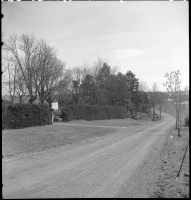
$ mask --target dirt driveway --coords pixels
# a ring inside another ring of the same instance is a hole
[[[157,160],[157,154],[165,140],[169,131],[174,124],[174,120],[172,116],[163,113],[163,119],[143,126],[136,126],[128,130],[124,128],[119,130],[117,133],[109,135],[100,138],[95,141],[72,148],[61,147],[49,150],[49,151],[36,153],[27,157],[20,158],[9,160],[3,159],[3,198],[52,198],[99,197],[130,197],[134,196],[147,197],[142,192],[133,187],[137,180],[133,179],[134,176],[141,175],[141,167],[147,165],[147,161],[149,158],[149,163],[153,160],[154,164]],[[152,171],[153,165],[148,165]],[[147,181],[153,178],[148,176]]]

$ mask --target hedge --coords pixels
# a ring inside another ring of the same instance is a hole
[[[52,118],[51,109],[48,105],[40,104],[18,104],[20,103],[14,104],[6,104],[2,103],[2,125],[3,129],[17,129],[26,127],[39,126],[45,125],[48,124],[52,124]]]
[[[102,106],[96,105],[92,106],[88,105],[80,105],[74,106],[76,105],[69,105],[71,106],[66,106],[62,108],[61,112],[62,112],[61,116],[63,121],[67,121],[83,119],[88,121],[93,120],[116,119],[123,119],[128,117],[127,108],[123,106]]]

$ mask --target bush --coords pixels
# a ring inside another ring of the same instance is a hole
[[[54,110],[53,112],[54,116],[56,116],[60,117],[61,115],[61,114],[60,110]]]
[[[68,106],[64,106],[66,107],[63,107],[61,111],[61,115],[62,121],[69,121],[73,120],[72,108],[71,110]]]
[[[56,116],[55,116],[53,121],[56,122],[61,122],[62,120],[60,117]]]
[[[189,126],[189,117],[185,117],[184,124],[185,122],[185,126]]]
[[[51,109],[48,105],[38,104],[9,104],[7,105],[3,103],[2,106],[2,125],[3,129],[17,129],[27,127],[36,126],[40,126],[48,124],[52,124],[52,118]]]
[[[92,106],[88,105],[76,105],[78,106],[73,105],[71,106],[66,106],[62,108],[62,112],[61,116],[63,121],[67,121],[83,119],[88,121],[93,120],[115,119],[120,119],[127,118],[127,111],[126,107],[120,106],[102,106],[96,105]]]

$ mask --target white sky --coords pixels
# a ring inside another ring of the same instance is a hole
[[[188,17],[188,1],[130,1],[122,3],[118,1],[102,2],[98,1],[94,2],[51,2],[2,2],[2,13],[4,17],[2,21],[2,32],[6,37],[14,33],[19,35],[23,33],[32,33],[38,38],[43,38],[51,45],[58,49],[58,57],[63,61],[67,63],[67,67],[80,66],[84,61],[91,62],[96,61],[98,56],[108,61],[111,66],[117,65],[122,73],[126,73],[130,69],[140,81],[146,81],[150,87],[156,82],[160,90],[165,90],[163,86],[165,80],[164,76],[166,72],[180,69],[181,73],[182,86],[189,86],[189,40]]]

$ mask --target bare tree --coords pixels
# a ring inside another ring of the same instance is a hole
[[[15,65],[15,64],[11,62],[11,59],[7,52],[6,54],[4,51],[2,58],[3,56],[2,69],[3,73],[2,78],[2,82],[4,90],[7,90],[10,96],[10,100],[12,104],[13,103],[15,98],[16,82],[16,75],[17,65]]]
[[[91,70],[91,75],[95,78],[98,74],[102,67],[103,67],[104,61],[103,59],[98,57],[96,61],[93,63],[92,63],[91,67],[92,65]]]
[[[64,75],[64,71],[65,63],[60,60],[59,61],[56,57],[55,59],[51,66],[52,66],[51,70],[49,71],[52,76],[50,77],[45,85],[45,97],[46,101],[50,104],[48,105],[51,106],[51,104],[57,96],[58,94],[58,90],[67,86],[67,80]]]
[[[70,75],[69,70],[66,70],[64,74],[64,77],[65,83],[64,87],[60,87],[58,90],[57,99],[60,106],[62,106],[67,105],[70,101],[71,103],[72,98],[71,93],[71,79]]]
[[[165,93],[159,92],[158,95],[158,103],[160,115],[160,119],[161,119],[161,115],[162,109],[164,105],[167,101],[167,94]]]
[[[142,92],[146,92],[150,89],[149,88],[146,82],[144,81],[140,81],[139,84],[139,90]]]
[[[65,87],[66,83],[64,77],[65,63],[57,58],[56,50],[52,46],[48,45],[46,41],[42,39],[41,40],[37,40],[34,35],[23,34],[19,37],[15,35],[11,35],[5,42],[4,49],[5,52],[10,55],[9,62],[15,67],[15,71],[18,77],[15,80],[18,87],[15,87],[17,94],[19,97],[21,102],[24,95],[29,94],[30,98],[28,103],[32,103],[37,99],[38,95],[42,104],[46,100],[51,107],[51,102],[55,100],[59,88]]]
[[[167,79],[163,85],[165,86],[169,94],[171,94],[171,96],[173,100],[174,105],[176,110],[176,130],[178,127],[178,117],[179,119],[178,112],[178,93],[179,93],[181,89],[181,85],[180,74],[181,76],[180,70],[176,70],[178,71],[172,71],[171,73],[167,73],[165,74],[165,78]]]
[[[86,66],[82,65],[84,66],[74,67],[74,68],[70,70],[70,76],[72,84],[71,87],[72,97],[73,95],[74,102],[76,105],[82,102],[83,98],[81,85],[86,75],[86,74],[90,73],[89,69]]]
[[[21,104],[25,103],[24,102],[23,97],[26,96],[27,92],[27,89],[26,84],[24,80],[21,72],[19,68],[18,67],[16,71],[15,86],[16,84],[15,89],[15,93],[18,97]]]
[[[2,92],[4,95],[4,91],[3,90],[7,90],[7,86],[6,85],[8,77],[7,66],[7,61],[6,56],[2,51],[2,61],[1,66],[2,66],[1,70],[2,74],[1,72],[2,76],[1,74],[2,81]]]
[[[35,88],[35,94],[38,95],[41,102],[42,104],[46,99],[50,102],[53,97],[50,95],[53,94],[60,87],[61,81],[63,74],[63,70],[65,67],[65,63],[60,60],[58,60],[56,55],[56,51],[54,48],[47,44],[46,40],[41,39],[37,44],[36,53],[33,60],[33,66],[34,74],[33,72],[34,83],[33,87]]]
[[[18,66],[22,74],[23,79],[26,85],[30,98],[29,102],[32,103],[34,100],[35,102],[36,97],[33,90],[33,72],[34,74],[33,65],[33,61],[34,55],[36,48],[36,41],[37,41],[34,35],[22,34],[21,37],[17,37],[16,35],[12,35],[5,41],[4,45],[4,49],[11,57],[11,62],[14,63],[15,66]]]

